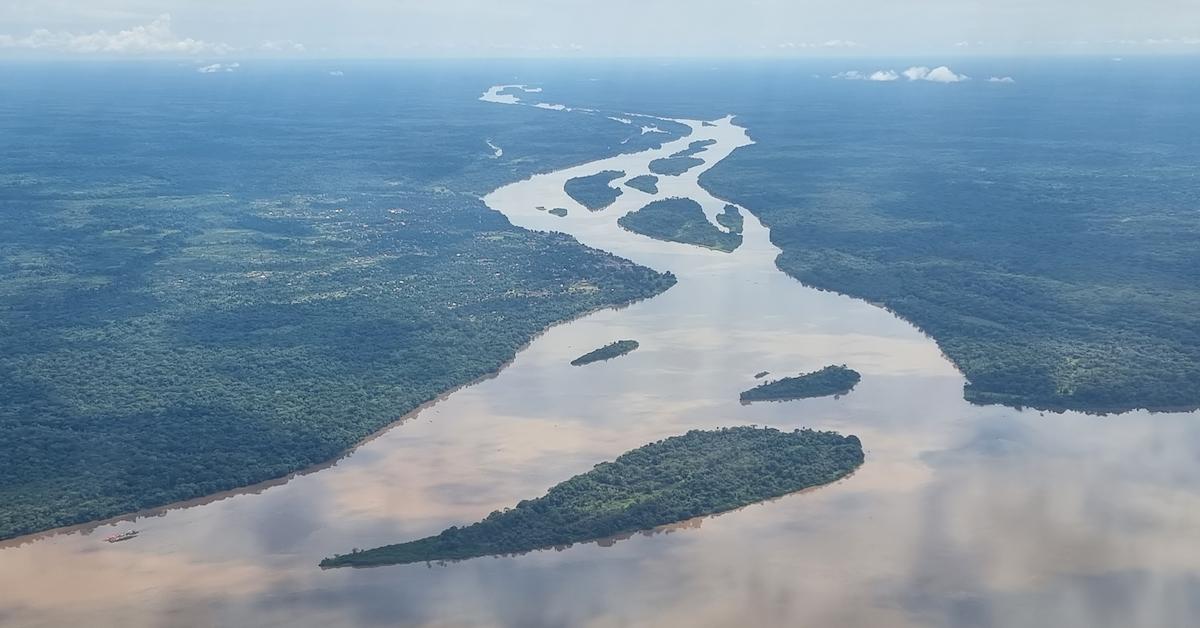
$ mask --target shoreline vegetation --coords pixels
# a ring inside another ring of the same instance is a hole
[[[661,240],[690,244],[728,253],[734,251],[741,243],[740,226],[743,219],[734,207],[728,205],[723,213],[726,221],[739,227],[738,232],[724,232],[708,221],[699,203],[690,198],[672,197],[655,200],[635,211],[629,213],[618,219],[618,225],[632,232]]]
[[[614,187],[610,184],[615,180],[625,176],[625,171],[605,170],[592,175],[571,178],[564,183],[564,190],[570,197],[590,211],[600,211],[611,205],[623,192],[620,188]]]
[[[573,366],[581,366],[600,361],[604,361],[625,355],[639,348],[640,344],[635,340],[619,340],[587,353],[569,362]]]
[[[770,381],[740,393],[740,400],[744,403],[763,401],[783,401],[828,396],[839,396],[849,392],[861,381],[861,374],[843,365],[838,366],[830,365],[819,370],[794,377],[788,377]]]
[[[513,508],[493,512],[482,521],[463,527],[452,526],[435,536],[326,558],[320,563],[321,568],[380,566],[455,560],[519,553],[604,539],[731,510],[830,483],[847,476],[864,462],[864,454],[858,437],[808,430],[785,432],[772,428],[741,426],[708,431],[694,430],[639,447],[550,488],[543,497],[521,501]]]

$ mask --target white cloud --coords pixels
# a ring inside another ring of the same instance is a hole
[[[939,66],[928,73],[924,80],[933,82],[950,83],[959,82],[969,80],[968,76],[954,73],[948,66]]]
[[[24,49],[79,54],[105,54],[128,55],[165,54],[193,55],[202,54],[224,54],[233,50],[228,44],[207,42],[190,38],[180,38],[172,32],[170,14],[164,14],[150,23],[113,33],[102,30],[96,32],[75,34],[67,31],[52,32],[46,29],[37,29],[27,36],[18,38],[11,35],[0,35],[0,48]]]
[[[332,70],[334,71],[330,71],[327,73],[331,76],[339,77],[344,76],[344,72],[340,70]]]
[[[204,66],[198,67],[196,72],[207,74],[222,72],[233,72],[240,67],[240,63],[234,61],[233,63],[227,64],[216,63]]]
[[[1015,83],[1015,80],[1011,76],[1007,76],[999,77],[993,76],[986,80],[992,83]]]
[[[946,66],[940,66],[933,69],[923,66],[914,66],[905,70],[902,74],[911,81],[925,81],[943,83],[954,83],[969,80],[968,76],[956,73]]]
[[[843,71],[830,77],[834,79],[851,80],[866,80],[867,76],[861,72],[856,70],[850,70],[848,71]]]
[[[300,53],[305,52],[306,48],[303,44],[289,40],[267,40],[260,43],[259,50],[266,52],[279,53]]]
[[[894,81],[899,79],[899,75],[895,72],[891,70],[881,70],[873,73],[868,77],[868,80],[873,81],[887,82],[888,81]]]

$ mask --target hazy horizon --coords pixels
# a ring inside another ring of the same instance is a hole
[[[350,0],[332,6],[269,0],[248,5],[201,3],[185,0],[87,2],[83,0],[49,0],[40,4],[0,3],[0,58],[426,58],[735,58],[905,57],[929,55],[992,56],[1091,55],[1103,56],[1182,55],[1200,54],[1200,4],[1175,0],[1152,0],[1140,3],[1100,0],[1081,10],[1077,2],[1020,0],[999,6],[981,1],[924,0],[899,5],[873,0],[798,3],[768,0],[740,4],[699,0],[683,7],[618,0],[600,6],[565,6],[545,0],[525,0],[497,5],[470,0],[450,0],[434,4],[409,1]]]

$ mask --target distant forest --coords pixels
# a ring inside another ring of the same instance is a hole
[[[1195,128],[1173,96],[1151,116],[1139,94],[1125,99],[1073,88],[1057,93],[1054,108],[1002,100],[993,92],[964,90],[948,101],[891,92],[870,103],[852,99],[850,86],[839,89],[804,115],[819,116],[821,124],[800,124],[792,102],[720,101],[722,109],[736,110],[756,141],[701,175],[704,187],[749,209],[771,229],[771,240],[782,249],[778,267],[810,285],[859,297],[884,306],[921,327],[966,375],[965,397],[972,402],[1105,412],[1142,408],[1169,410],[1200,406],[1200,189],[1195,180],[1200,144],[1185,139],[1181,128]]]

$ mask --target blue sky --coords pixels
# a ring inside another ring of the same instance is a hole
[[[295,0],[0,0],[0,57],[118,56],[224,58],[267,56],[348,57],[869,56],[940,54],[977,55],[1050,54],[1200,54],[1200,0],[821,0],[671,0],[345,0],[331,1]]]

